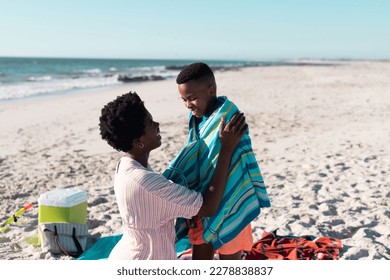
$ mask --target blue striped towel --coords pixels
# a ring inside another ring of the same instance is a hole
[[[232,240],[253,220],[260,214],[260,208],[271,206],[260,170],[252,149],[249,134],[246,133],[235,150],[231,160],[227,184],[223,197],[216,214],[211,217],[202,217],[204,230],[203,237],[206,242],[211,242],[215,249]],[[217,161],[221,145],[219,139],[220,120],[223,115],[228,123],[233,115],[238,112],[238,107],[222,95],[218,100],[223,104],[213,112],[197,134],[195,117],[190,114],[188,143],[180,152],[163,173],[164,176],[174,182],[203,193],[210,183]],[[184,218],[177,218],[176,223],[176,236],[178,242],[189,233]]]

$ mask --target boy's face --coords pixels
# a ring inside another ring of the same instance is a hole
[[[186,83],[178,85],[178,90],[180,94],[185,106],[190,110],[195,117],[200,118],[204,116],[207,113],[211,111],[215,103],[216,99],[216,87],[207,81],[198,81],[192,80]]]

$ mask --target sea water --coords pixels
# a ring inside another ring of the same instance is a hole
[[[0,101],[37,97],[59,94],[66,94],[82,92],[97,88],[118,85],[129,82],[137,82],[152,81],[168,79],[174,79],[183,67],[191,63],[196,62],[196,60],[168,60],[146,59],[94,59],[72,58],[40,58],[18,57],[0,57]],[[201,60],[206,63],[214,70],[225,70],[253,66],[299,66],[307,64],[300,61],[243,61],[211,60]],[[311,63],[310,65],[323,65],[322,63],[316,64]]]
[[[118,85],[127,82],[136,82],[151,81],[167,79],[174,79],[177,75],[182,67],[196,61],[188,60],[159,60],[137,59],[82,59],[60,58],[33,58],[11,57],[0,57],[0,101],[25,98],[62,93],[68,93],[77,90],[90,89]],[[213,67],[224,68],[252,66],[253,62],[247,61],[204,61]]]

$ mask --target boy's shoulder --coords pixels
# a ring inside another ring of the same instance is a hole
[[[240,110],[235,102],[231,100],[226,96],[219,96],[218,98],[218,102],[221,102],[220,107],[224,106],[224,108],[230,108],[230,110],[236,111],[240,111]]]

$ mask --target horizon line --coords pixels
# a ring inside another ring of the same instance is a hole
[[[244,59],[211,58],[198,59],[192,58],[121,58],[115,57],[117,58],[111,57],[80,57],[74,56],[76,57],[58,56],[26,56],[0,55],[0,58],[26,58],[49,59],[78,59],[115,60],[160,60],[160,61],[164,60],[191,61],[249,61],[253,62],[266,61],[275,61],[308,60],[313,60],[336,61],[389,61],[390,58],[360,58],[338,57],[329,58],[323,57],[324,58],[312,57],[283,58],[251,59]]]

